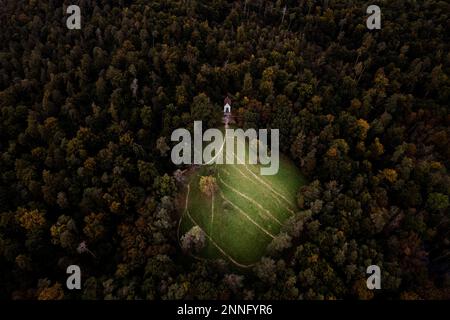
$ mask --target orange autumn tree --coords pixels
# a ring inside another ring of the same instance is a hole
[[[211,197],[217,192],[218,188],[218,186],[215,178],[211,176],[203,176],[200,178],[199,187],[201,191],[201,192],[209,197]]]

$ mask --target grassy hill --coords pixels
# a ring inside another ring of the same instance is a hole
[[[259,260],[265,252],[267,246],[280,231],[285,220],[296,212],[296,193],[305,182],[299,171],[291,161],[281,155],[279,172],[272,176],[266,176],[260,175],[260,165],[240,164],[205,165],[195,170],[188,176],[179,228],[180,237],[197,224],[205,232],[206,240],[206,246],[200,253],[199,258],[225,258],[240,267],[247,267]],[[202,176],[213,176],[219,188],[212,197],[201,192],[199,184]],[[237,155],[225,155],[228,157]]]

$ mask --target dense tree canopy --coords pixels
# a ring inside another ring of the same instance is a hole
[[[120,0],[77,1],[82,13],[82,30],[68,30],[65,23],[66,15],[60,1],[6,1],[0,11],[0,182],[0,298],[5,299],[171,299],[194,298],[203,299],[234,298],[251,299],[418,298],[450,298],[449,144],[450,58],[450,4],[445,1],[378,1],[383,11],[382,30],[366,30],[366,1],[327,0],[321,1],[234,1]],[[179,214],[176,209],[178,185],[170,159],[170,132],[179,127],[191,128],[194,120],[202,119],[211,127],[220,120],[221,102],[228,93],[233,97],[233,112],[239,113],[238,126],[258,128],[280,128],[281,150],[295,161],[310,182],[297,193],[299,211],[271,243],[266,255],[253,269],[239,270],[225,261],[198,260],[185,254],[186,249],[201,246],[204,235],[193,228],[180,245],[177,230]],[[83,267],[82,293],[65,289],[66,267],[72,263]],[[366,268],[373,263],[382,268],[383,291],[366,290]]]

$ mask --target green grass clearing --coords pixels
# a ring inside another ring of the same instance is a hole
[[[201,167],[188,177],[184,206],[180,224],[179,237],[191,229],[194,225],[198,225],[206,234],[207,244],[200,254],[202,258],[214,259],[221,258],[226,259],[240,267],[248,267],[255,263],[264,255],[267,246],[280,231],[285,220],[296,212],[296,194],[305,181],[298,169],[290,160],[281,155],[279,171],[275,176],[260,176],[260,165],[242,164],[205,165]],[[219,189],[211,198],[200,191],[199,185],[200,177],[209,175],[215,177]]]

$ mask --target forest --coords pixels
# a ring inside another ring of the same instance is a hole
[[[0,5],[0,227],[0,300],[248,299],[301,300],[365,299],[450,299],[450,177],[448,171],[450,155],[450,2],[442,0],[379,0],[371,2],[354,0],[197,0],[64,0],[1,0]],[[296,191],[297,211],[280,237],[275,237],[262,258],[252,268],[238,268],[225,259],[197,259],[181,248],[177,232],[180,216],[176,200],[182,188],[174,173],[189,166],[176,166],[170,161],[171,133],[178,128],[191,128],[196,119],[211,128],[220,125],[223,99],[230,95],[239,128],[280,129],[280,151],[290,158],[308,182]],[[82,270],[82,290],[66,289],[67,266],[78,265]],[[368,4],[379,5],[382,11],[381,30],[369,30],[366,25]],[[368,290],[366,268],[375,264],[382,270],[382,290]],[[81,29],[67,29],[65,7],[75,4],[81,8]]]

